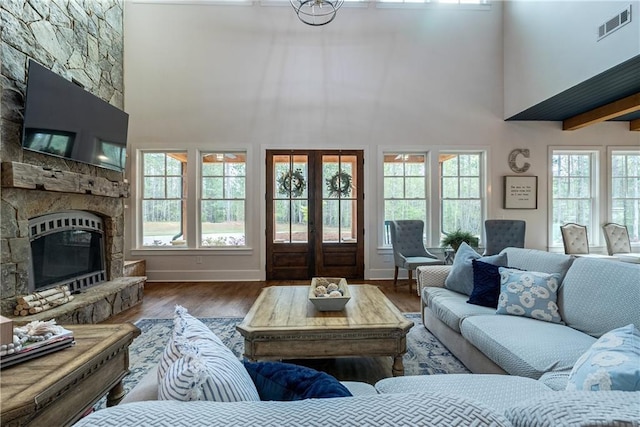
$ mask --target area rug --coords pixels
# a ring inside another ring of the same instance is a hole
[[[465,366],[448,351],[423,325],[419,313],[405,313],[406,317],[415,323],[407,335],[407,351],[403,359],[405,371],[405,375],[424,375],[454,373],[469,373]],[[130,374],[125,377],[122,384],[127,392],[133,388],[149,369],[156,365],[167,342],[173,326],[173,319],[145,319],[138,320],[135,325],[141,330],[141,335],[135,339],[129,348],[130,359]],[[218,317],[214,318],[200,318],[240,359],[244,351],[244,340],[235,327],[243,320],[237,317]],[[104,407],[104,402],[100,402],[96,408]],[[392,359],[389,358],[389,367]]]

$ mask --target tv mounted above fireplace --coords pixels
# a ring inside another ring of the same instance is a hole
[[[30,59],[29,64],[24,119],[22,146],[26,149],[123,172],[125,166],[128,123],[128,114]]]

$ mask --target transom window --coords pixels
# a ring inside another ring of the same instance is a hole
[[[550,234],[551,246],[562,246],[562,239],[559,226],[571,222],[587,226],[590,243],[597,240],[593,238],[600,229],[597,219],[597,192],[595,182],[595,173],[598,157],[597,151],[569,151],[553,150],[551,161],[551,171],[552,175],[551,184],[551,227]]]
[[[613,151],[611,157],[611,182],[610,221],[627,226],[631,242],[640,242],[640,151]]]

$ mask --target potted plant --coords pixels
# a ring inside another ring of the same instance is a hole
[[[479,239],[471,233],[459,229],[449,233],[444,232],[445,236],[441,241],[441,247],[449,247],[453,248],[456,253],[460,245],[464,242],[475,248],[479,245]]]

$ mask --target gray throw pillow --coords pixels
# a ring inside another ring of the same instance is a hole
[[[472,260],[476,260],[498,266],[507,266],[507,257],[506,253],[483,257],[467,244],[463,242],[456,253],[452,267],[445,281],[445,288],[467,295],[471,294],[473,290],[473,271]]]

